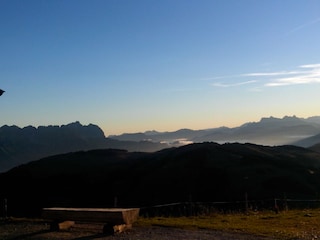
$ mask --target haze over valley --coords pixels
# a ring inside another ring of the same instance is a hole
[[[167,132],[147,131],[143,133],[135,133],[116,135],[105,137],[105,134],[99,126],[93,124],[83,125],[79,122],[74,122],[66,125],[56,126],[42,126],[38,127],[28,126],[23,128],[5,125],[0,128],[0,171],[4,172],[16,166],[45,157],[70,152],[112,148],[130,151],[149,152],[155,152],[166,148],[177,147],[192,143],[215,142],[220,144],[227,143],[250,143],[260,145],[272,146],[283,145],[294,145],[304,147],[311,147],[320,143],[320,117],[316,116],[305,118],[301,118],[294,116],[286,116],[282,118],[264,117],[258,122],[249,122],[234,128],[221,127],[201,130],[183,129],[171,132]]]

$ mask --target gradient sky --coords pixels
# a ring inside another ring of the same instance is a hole
[[[320,115],[320,0],[314,0],[124,0],[0,0],[0,88],[6,91],[0,98],[0,125],[35,126],[62,125],[77,121],[84,125],[91,123],[100,126],[107,135],[136,132],[143,132],[147,130],[172,131],[182,128],[201,129],[224,126],[235,127],[247,122],[258,121],[263,117],[275,116],[280,118],[287,116],[307,117]]]

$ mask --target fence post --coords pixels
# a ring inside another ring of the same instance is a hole
[[[248,212],[249,207],[248,204],[248,194],[249,193],[245,192],[245,210],[247,214]]]
[[[193,210],[193,205],[192,200],[193,202],[192,198],[192,194],[189,194],[189,216],[193,216],[194,215]]]
[[[114,208],[117,208],[118,202],[117,196],[115,196],[114,199]]]
[[[8,217],[7,210],[8,212],[7,203],[7,198],[5,198],[4,201],[4,217],[7,218]]]
[[[275,197],[274,201],[274,205],[275,213],[278,214],[279,212],[279,208],[277,203],[277,199]]]
[[[287,200],[286,193],[284,193],[284,207],[285,211],[288,211],[288,205]]]

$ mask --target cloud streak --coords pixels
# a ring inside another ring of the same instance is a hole
[[[266,82],[265,86],[270,87],[284,86],[300,84],[305,84],[320,83],[320,64],[311,64],[307,65],[303,65],[299,66],[299,68],[307,70],[305,71],[298,72],[292,76],[289,75],[291,74],[287,74],[285,77],[281,77],[273,79],[267,83]]]
[[[320,18],[316,18],[318,19],[315,19],[311,21],[304,24],[302,24],[294,28],[287,33],[287,34],[291,34],[295,32],[299,31],[311,25],[313,25],[320,22]]]
[[[251,84],[257,82],[254,80],[250,80],[252,81],[248,81],[236,83],[227,84],[223,83],[220,82],[211,84],[212,85],[218,87],[226,87],[224,88],[230,87],[234,87],[244,85]]]
[[[277,87],[293,85],[302,84],[316,84],[320,83],[320,63],[315,64],[311,64],[301,65],[296,68],[298,69],[288,71],[266,72],[255,72],[249,73],[230,76],[225,76],[210,78],[206,78],[213,80],[224,79],[228,78],[230,79],[241,78],[245,78],[248,80],[234,83],[218,82],[210,84],[215,87],[224,87],[224,88],[241,86],[256,83],[262,83],[262,86],[256,86],[256,90],[265,87]],[[250,78],[255,78],[254,80],[250,80]]]
[[[256,77],[273,76],[289,75],[292,75],[304,73],[306,72],[298,71],[282,71],[280,72],[268,72],[254,73],[250,73],[244,74],[241,76],[246,76],[251,77],[249,76]]]

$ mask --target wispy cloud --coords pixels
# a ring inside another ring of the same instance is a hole
[[[242,74],[242,76],[251,76],[255,77],[268,76],[276,76],[287,75],[291,75],[300,74],[304,72],[298,71],[282,71],[280,72],[268,72],[252,73]]]
[[[256,82],[256,80],[251,80],[249,81],[241,82],[228,84],[222,83],[220,82],[210,84],[217,87],[234,87],[244,85],[251,84]]]
[[[300,25],[294,28],[286,33],[288,35],[303,29],[307,27],[320,22],[320,18],[316,18],[318,19],[315,19],[306,23]]]
[[[202,89],[200,88],[168,88],[170,89],[166,89],[165,92],[188,92],[195,91],[195,90],[199,91]]]
[[[230,78],[237,78],[241,76],[239,75],[226,75],[222,76],[218,76],[212,77],[202,78],[198,79],[200,80],[206,81],[211,80],[225,79]]]
[[[315,64],[301,65],[300,68],[320,68],[320,62],[319,64]]]
[[[221,81],[210,84],[215,87],[225,87],[223,88],[231,87],[235,87],[250,84],[257,83],[262,83],[260,86],[256,85],[255,87],[250,89],[255,89],[255,91],[262,89],[264,87],[276,87],[292,85],[303,84],[309,84],[320,83],[320,63],[315,64],[307,64],[299,66],[296,69],[288,71],[264,72],[255,72],[236,75],[230,76],[224,76],[212,78],[206,78],[208,79],[215,80],[227,78],[230,80],[227,82],[223,82]],[[229,83],[231,79],[235,79],[236,78],[246,78],[246,80],[234,83]],[[250,80],[250,78],[254,78],[254,80]]]
[[[266,82],[265,86],[270,87],[281,86],[294,85],[299,84],[303,84],[320,83],[320,64],[311,64],[307,65],[302,65],[298,67],[306,70],[304,71],[298,72],[292,76],[288,76],[291,74],[286,75],[285,77],[281,77],[273,79],[271,79],[267,84]]]

